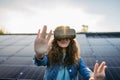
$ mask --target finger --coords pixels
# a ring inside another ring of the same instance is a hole
[[[98,66],[100,64],[96,63],[94,67],[94,74],[97,74]]]
[[[88,80],[95,80],[94,77],[90,77],[90,79]]]
[[[108,66],[104,66],[103,71],[105,71],[107,67]]]
[[[105,61],[103,61],[100,65],[98,69],[98,71],[99,73],[103,71],[105,66]]]
[[[52,30],[51,29],[48,35],[47,40],[49,41],[50,38],[52,34]]]
[[[99,73],[103,75],[100,77],[105,77],[105,70],[107,67],[108,66],[104,66],[102,71]]]
[[[46,33],[47,27],[45,24],[42,30],[41,37],[44,38],[46,37]]]
[[[40,38],[40,29],[39,29],[37,34],[37,38]]]

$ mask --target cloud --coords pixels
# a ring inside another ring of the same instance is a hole
[[[103,21],[107,23],[108,22],[109,24],[108,20],[106,21],[104,21],[106,17],[104,14],[96,13],[93,11],[92,13],[87,11],[87,10],[84,8],[89,6],[92,4],[88,5],[88,3],[83,2],[79,0],[59,0],[12,0],[11,2],[8,0],[1,0],[0,3],[0,13],[1,11],[0,18],[0,25],[4,26],[5,27],[11,32],[33,32],[37,31],[38,28],[42,28],[40,26],[46,25],[50,26],[48,29],[52,28],[53,30],[56,26],[61,25],[69,25],[76,28],[78,30],[80,30],[81,25],[85,24],[88,25],[90,30],[94,29],[98,30],[97,29],[96,25],[97,27]],[[88,8],[91,9],[92,7]],[[25,30],[22,30],[23,29]]]

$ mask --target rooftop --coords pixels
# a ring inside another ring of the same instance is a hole
[[[0,35],[0,79],[4,79],[4,80],[8,79],[9,80],[13,79],[17,80],[26,79],[38,79],[40,80],[43,75],[45,68],[46,67],[42,66],[38,67],[33,64],[33,57],[35,53],[34,50],[34,41],[36,37],[36,34],[8,34],[4,35]],[[102,61],[106,61],[108,67],[106,71],[106,80],[120,80],[120,76],[119,78],[120,72],[120,59],[119,61],[120,55],[120,32],[111,33],[113,32],[109,33],[78,33],[76,39],[77,39],[80,46],[81,55],[83,58],[86,64],[89,68],[93,70],[94,65],[97,60],[99,64]]]

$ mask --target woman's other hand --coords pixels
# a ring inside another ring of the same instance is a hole
[[[98,63],[95,64],[94,68],[94,72],[92,76],[91,76],[89,80],[104,80],[105,76],[105,70],[107,66],[106,67],[106,62],[103,61],[100,65],[100,67]]]

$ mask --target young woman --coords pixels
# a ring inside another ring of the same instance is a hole
[[[35,38],[34,48],[36,55],[35,53],[34,61],[37,66],[47,66],[44,76],[43,80],[78,80],[78,71],[85,80],[103,80],[105,76],[106,63],[103,61],[100,65],[100,67],[97,62],[94,67],[94,72],[91,71],[85,64],[83,60],[80,56],[80,54],[78,44],[75,38],[76,35],[74,30],[67,26],[60,26],[55,29],[54,34],[54,38],[51,42],[50,40],[51,34],[52,36],[52,31],[49,32],[47,38],[46,35],[47,26],[44,26],[42,31],[41,34],[39,29],[38,33],[36,39]]]

